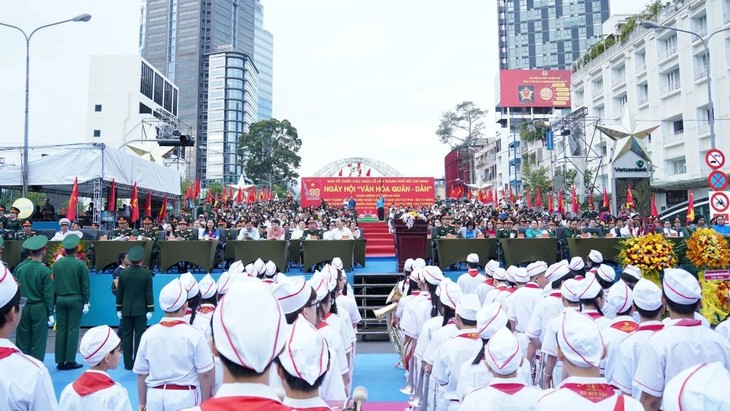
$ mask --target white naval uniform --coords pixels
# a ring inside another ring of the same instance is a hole
[[[90,377],[97,380],[106,380],[107,384],[95,387],[86,385],[87,390],[80,393],[76,391],[76,382],[67,385],[61,393],[59,404],[59,409],[63,411],[82,411],[93,410],[116,411],[132,411],[132,407],[127,390],[121,385],[112,381],[106,372],[94,370],[87,370],[82,377]],[[79,381],[85,380],[80,377]]]
[[[49,373],[43,363],[28,355],[23,354],[9,339],[0,338],[0,409],[5,410],[54,411],[58,409],[56,397]]]
[[[192,325],[196,328],[202,332],[207,342],[212,337],[211,324],[212,317],[215,310],[215,306],[211,304],[203,304],[197,308],[196,312],[196,316],[194,320]]]
[[[344,346],[339,333],[335,328],[331,326],[325,321],[321,321],[316,327],[320,335],[324,338],[328,345],[330,352],[330,366],[320,389],[320,396],[326,401],[343,401],[348,398],[342,375],[349,372],[348,364]]]
[[[472,360],[468,361],[462,365],[459,375],[457,387],[457,394],[460,401],[471,391],[485,387],[492,381],[494,377],[490,370],[482,358],[478,364],[473,364],[473,357]],[[516,381],[517,380],[526,385],[532,385],[531,369],[529,363],[524,357],[517,371]]]
[[[405,295],[401,297],[396,308],[396,312],[395,313],[396,317],[400,322],[406,309],[412,302],[414,299],[420,295],[420,291],[416,290],[409,295]]]
[[[483,284],[486,279],[486,276],[480,273],[478,269],[469,269],[466,273],[462,274],[457,280],[457,284],[461,289],[463,294],[475,294],[479,285]]]
[[[719,334],[723,336],[730,342],[730,320],[725,320],[719,324],[715,327],[715,331],[719,333]]]
[[[612,321],[606,317],[602,315],[597,311],[592,309],[584,309],[580,312],[588,316],[594,320],[600,331],[602,331],[610,325]]]
[[[446,325],[433,332],[428,345],[423,356],[422,360],[432,366],[434,363],[436,355],[442,343],[458,334],[459,330],[454,323],[453,317]],[[427,403],[428,407],[427,411],[435,410],[435,399],[440,387],[433,378],[429,378],[428,383],[428,394],[429,398]]]
[[[147,329],[142,336],[133,369],[134,373],[140,375],[147,374],[145,381],[147,388],[147,411],[158,411],[191,407],[199,404],[201,399],[198,390],[200,389],[198,375],[214,369],[214,360],[209,346],[202,333],[196,328],[186,323],[180,318],[163,317],[160,322]],[[168,385],[198,387],[195,389],[169,389]]]
[[[431,341],[433,336],[443,325],[443,316],[440,315],[427,320],[423,326],[419,334],[414,354],[419,360],[423,360],[427,349]]]
[[[601,377],[569,377],[553,390],[546,390],[542,396],[538,401],[535,410],[542,411],[563,411],[567,409],[578,410],[614,411],[618,409],[616,405],[620,397],[623,398],[624,403],[623,410],[628,411],[645,411],[640,402],[622,393],[606,383],[605,379]],[[600,388],[607,397],[602,400],[595,402],[583,395],[567,387],[571,386],[574,384],[581,384],[590,385],[593,392],[597,394]]]
[[[507,313],[509,319],[515,323],[514,333],[522,349],[522,355],[526,358],[529,343],[529,339],[526,333],[529,321],[535,308],[540,301],[544,300],[542,294],[542,290],[539,285],[533,282],[529,282],[522,287],[517,288],[505,302],[508,310]]]
[[[410,302],[401,319],[400,326],[404,334],[410,338],[417,339],[423,326],[427,320],[431,318],[432,307],[433,307],[430,294],[427,292],[422,292]]]
[[[476,293],[479,298],[481,304],[484,305],[486,297],[489,293],[491,291],[495,289],[494,282],[493,278],[487,278],[484,282],[477,287]]]
[[[439,390],[436,401],[437,410],[441,411],[454,410],[458,409],[459,401],[457,390],[459,373],[463,364],[474,359],[480,350],[483,344],[482,340],[477,332],[476,328],[460,329],[457,335],[448,340],[444,341],[439,348],[434,361],[431,376],[443,389],[443,391]]]
[[[671,320],[669,325],[654,334],[649,338],[642,351],[634,378],[634,382],[639,386],[641,390],[655,397],[661,397],[667,382],[679,373],[693,365],[718,361],[727,369],[730,369],[730,343],[717,333],[702,325],[700,320]]]
[[[507,411],[530,411],[534,410],[538,400],[542,394],[542,390],[538,388],[527,385],[519,378],[496,378],[491,380],[487,386],[472,391],[467,393],[460,406],[458,411],[483,411],[493,404],[496,409]]]
[[[551,318],[559,314],[565,308],[562,303],[562,298],[559,290],[552,290],[553,292],[537,303],[525,330],[528,337],[538,339],[542,342],[544,339],[544,333]]]
[[[557,331],[561,329],[563,317],[568,310],[578,311],[578,307],[564,307],[563,311],[554,317],[550,319],[544,333],[542,344],[542,351],[547,355],[542,359],[546,365],[548,355],[557,358],[557,350],[558,346],[557,335]],[[553,369],[552,376],[552,382],[555,387],[561,382],[563,377],[563,361],[557,360]]]
[[[635,323],[630,315],[626,315],[616,317],[612,320],[610,325],[601,331],[601,334],[606,351],[606,354],[600,363],[601,372],[607,381],[611,381],[616,364],[616,352],[621,343],[626,337],[639,328],[639,324]]]
[[[331,409],[325,401],[318,397],[306,399],[294,399],[287,397],[285,397],[282,402],[286,406],[291,408],[296,411],[331,411]]]
[[[664,325],[659,321],[647,321],[639,325],[639,329],[629,335],[622,341],[615,351],[615,361],[612,357],[607,360],[614,363],[613,372],[610,383],[623,391],[624,393],[632,395],[633,398],[640,399],[641,391],[638,386],[633,384],[633,380],[641,353],[649,337],[659,330],[663,329]]]

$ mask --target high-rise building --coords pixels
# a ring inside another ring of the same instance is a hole
[[[273,35],[268,31],[264,29],[263,22],[263,5],[257,0],[256,5],[254,40],[254,63],[259,72],[258,107],[258,120],[264,120],[272,117],[273,101]]]
[[[195,171],[189,178],[199,177],[203,180],[216,180],[226,183],[237,182],[240,174],[240,167],[225,167],[236,162],[235,144],[231,141],[233,134],[246,131],[249,124],[247,118],[258,118],[258,97],[250,98],[244,94],[253,89],[250,84],[257,84],[253,90],[258,91],[258,73],[253,62],[256,0],[148,0],[143,10],[142,41],[142,56],[180,88],[178,119],[192,128],[196,144],[194,154],[189,156],[190,169]],[[223,129],[215,131],[224,137],[225,144],[218,144],[208,148],[209,100],[226,103],[221,107],[214,107],[223,117]],[[226,66],[215,66],[225,74],[210,77],[211,59],[216,65],[222,63]],[[208,170],[209,163],[216,168],[216,172],[209,175]],[[217,172],[218,165],[223,165],[222,173]],[[215,161],[208,162],[209,157]]]

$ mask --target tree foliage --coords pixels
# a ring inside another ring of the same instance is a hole
[[[482,120],[487,111],[480,108],[470,101],[464,101],[456,106],[455,111],[448,111],[443,113],[436,134],[441,142],[449,145],[451,148],[470,147],[474,146],[479,139],[483,137],[485,126]]]
[[[522,182],[525,189],[529,189],[532,196],[536,195],[538,186],[543,197],[550,191],[552,183],[550,176],[550,169],[546,167],[538,167],[535,163],[527,161],[524,165],[522,171]]]
[[[568,187],[572,186],[575,182],[578,173],[576,169],[572,168],[573,169],[568,169],[556,168],[554,173],[554,177],[556,181],[562,182],[564,183],[564,187]]]
[[[213,182],[209,182],[206,189],[212,193],[212,195],[217,195],[223,192],[223,188],[224,188],[222,183],[218,181],[211,181]]]
[[[292,184],[299,176],[296,170],[300,167],[301,158],[298,154],[302,144],[295,127],[287,120],[278,120],[273,118],[251,124],[248,132],[241,135],[238,142],[238,152],[247,177],[257,182],[281,182],[285,184]]]
[[[520,126],[520,137],[521,141],[530,142],[540,140],[544,138],[545,134],[550,128],[549,124],[545,122],[541,121],[535,121],[533,122],[523,122]]]

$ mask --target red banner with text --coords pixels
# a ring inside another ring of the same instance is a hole
[[[434,188],[434,177],[378,177],[374,178],[324,177],[303,177],[301,187],[301,207],[319,206],[323,200],[333,207],[338,207],[353,197],[356,202],[356,208],[359,214],[376,214],[377,209],[376,203],[381,194],[384,196],[386,208],[393,204],[407,206],[432,205],[435,199]]]

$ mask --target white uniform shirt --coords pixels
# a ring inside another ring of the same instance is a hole
[[[481,304],[484,305],[486,298],[490,291],[494,290],[495,288],[493,284],[493,279],[487,279],[481,284],[476,288],[476,293],[479,298]]]
[[[413,299],[409,304],[407,310],[405,310],[401,319],[400,326],[406,336],[417,339],[421,329],[427,320],[431,318],[433,306],[430,294],[426,292],[427,293],[420,293],[418,297]]]
[[[236,239],[238,240],[242,240],[249,239],[256,240],[260,239],[259,231],[257,228],[253,227],[251,231],[248,231],[244,226],[239,232]]]
[[[580,312],[588,316],[594,320],[600,331],[604,330],[606,328],[610,325],[612,321],[606,317],[600,314],[598,311],[590,309],[584,309]]]
[[[322,398],[318,397],[306,399],[294,399],[287,397],[285,397],[282,402],[285,406],[290,407],[294,410],[321,409],[331,409],[327,404]]]
[[[724,337],[730,342],[730,320],[725,320],[716,326],[715,331],[717,332]]]
[[[193,321],[193,326],[202,332],[207,342],[212,336],[211,325],[212,318],[215,308],[215,306],[211,304],[201,304],[201,306],[197,308],[196,316]]]
[[[271,401],[279,405],[276,410],[290,409],[282,405],[273,389],[265,384],[251,383],[226,383],[221,386],[214,396],[214,398],[227,398],[236,399],[237,409],[245,409],[246,402],[250,401],[261,407],[259,400],[263,399]],[[201,411],[200,405],[192,408],[185,409],[180,411]]]
[[[439,315],[428,320],[426,322],[423,326],[419,334],[414,354],[417,358],[423,360],[427,349],[432,338],[433,334],[441,328],[443,324],[443,316]]]
[[[657,331],[665,327],[660,321],[648,321],[640,324],[639,329],[626,337],[620,344],[614,352],[615,358],[608,359],[614,364],[611,380],[611,384],[617,387],[627,394],[631,394],[633,398],[639,399],[641,392],[638,386],[633,384],[633,380],[641,353],[649,337]]]
[[[343,238],[350,239],[350,240],[354,239],[353,233],[351,232],[349,228],[345,227],[341,229],[335,228],[332,230],[330,232],[333,240],[342,240]]]
[[[397,319],[401,320],[406,309],[413,299],[420,295],[420,291],[414,291],[409,295],[405,295],[401,297],[396,308],[395,314]]]
[[[461,289],[463,294],[474,294],[479,286],[479,285],[483,284],[486,278],[483,274],[479,273],[479,269],[469,269],[466,273],[462,274],[457,280],[457,284]]]
[[[327,341],[330,358],[330,365],[319,391],[320,397],[327,401],[344,401],[347,397],[346,389],[342,375],[348,373],[349,369],[346,357],[339,334],[330,325],[322,326],[317,327],[320,335]]]
[[[515,290],[509,298],[509,302],[508,307],[509,311],[507,312],[509,319],[515,321],[515,331],[521,333],[525,333],[527,329],[532,314],[539,302],[544,299],[541,288],[535,283],[527,283],[526,285]]]
[[[449,401],[454,400],[458,400],[457,390],[459,373],[463,364],[474,359],[480,350],[483,344],[481,339],[475,328],[459,330],[456,336],[443,342],[436,353],[431,376],[436,382],[442,386],[446,386],[443,392],[443,398]]]
[[[82,396],[74,390],[73,383],[66,386],[60,395],[59,408],[64,411],[82,411],[93,410],[116,411],[132,411],[132,408],[127,390],[121,385],[116,383],[110,387]],[[97,373],[110,377],[106,372],[93,370],[87,370],[86,373]]]
[[[702,326],[699,320],[680,321],[672,320],[668,326],[652,335],[643,349],[634,378],[635,383],[640,386],[641,390],[656,397],[661,397],[666,383],[677,374],[693,365],[718,361],[727,369],[730,369],[730,343],[717,333],[706,327]]]
[[[509,411],[529,411],[534,410],[538,400],[543,393],[539,388],[528,386],[518,378],[496,378],[489,382],[488,386],[471,391],[466,395],[459,408],[459,411],[481,411],[487,409],[488,404],[492,404],[500,410]]]
[[[459,331],[452,319],[444,326],[434,332],[428,345],[426,348],[425,354],[423,360],[429,364],[433,365],[437,354],[442,343],[447,340],[450,339],[459,333]]]
[[[473,359],[463,364],[459,374],[457,389],[457,394],[461,402],[469,392],[485,387],[492,381],[494,377],[483,359],[477,365],[473,364]],[[524,358],[518,369],[516,378],[515,379],[523,384],[528,385],[532,385],[532,380],[530,364]]]
[[[618,348],[623,340],[630,334],[638,329],[639,324],[635,323],[630,315],[619,316],[612,320],[610,325],[601,331],[601,333],[606,350],[606,355],[601,361],[600,365],[601,371],[607,381],[611,381],[616,364],[617,352]]]
[[[578,410],[614,411],[621,392],[615,389],[611,394],[612,387],[602,378],[578,377],[569,377],[559,385],[557,389],[545,391],[541,398],[538,401],[535,409],[541,411],[563,411],[567,409]],[[604,399],[595,403],[577,392],[567,388],[566,385],[570,386],[573,384],[591,384],[604,388],[608,396]],[[628,396],[623,395],[625,411],[643,411],[644,409],[640,402]]]
[[[560,291],[555,291],[537,303],[526,328],[525,331],[528,336],[532,338],[537,338],[543,341],[544,336],[544,332],[550,319],[559,314],[565,308],[562,303],[562,299]]]
[[[8,353],[12,350],[12,354],[0,359],[0,409],[7,410],[56,411],[58,407],[53,385],[48,371],[43,363],[30,356],[24,354],[8,339],[0,338],[0,350]]]

